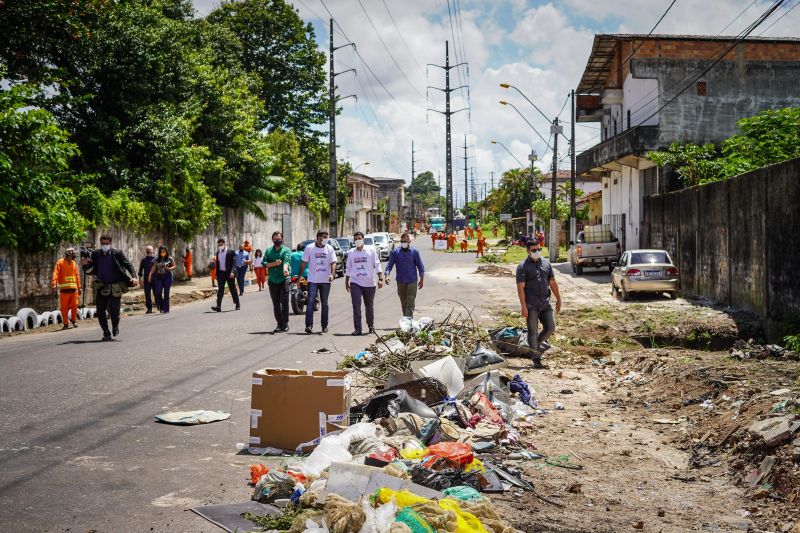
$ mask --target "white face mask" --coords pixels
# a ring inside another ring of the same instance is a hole
[[[364,243],[364,240],[362,239],[359,239],[355,240],[355,246],[359,248],[363,247]]]
[[[536,252],[530,252],[529,254],[531,258],[531,259],[535,260],[535,261],[540,259],[541,257],[541,253],[538,251],[534,251]]]
[[[219,245],[218,248],[219,251],[221,251],[225,250],[225,245]]]
[[[409,242],[401,242],[401,246],[404,250],[405,249],[409,248],[410,244]]]
[[[103,244],[105,245],[101,245],[101,249],[104,253],[108,253],[111,249],[111,245],[107,245]]]

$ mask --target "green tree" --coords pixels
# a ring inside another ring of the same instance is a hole
[[[503,213],[509,213],[515,216],[522,216],[535,200],[543,196],[539,188],[543,178],[542,173],[535,167],[533,171],[533,188],[531,184],[531,170],[527,168],[516,168],[504,172],[500,180],[499,186],[488,195],[487,202],[491,211],[496,214]]]
[[[542,221],[546,230],[548,232],[552,213],[551,210],[551,199],[542,198],[534,201],[531,207],[538,220]],[[569,203],[560,198],[556,198],[556,202],[557,220],[564,222],[569,219],[570,208]]]
[[[723,178],[722,169],[716,148],[713,144],[697,145],[689,143],[685,144],[673,143],[667,151],[649,152],[648,158],[661,167],[667,166],[675,169],[686,187],[717,181]]]
[[[59,128],[53,116],[44,110],[30,106],[38,91],[34,85],[22,84],[0,91],[0,246],[12,247],[27,251],[34,251],[55,246],[62,241],[76,241],[82,236],[87,221],[76,211],[76,196],[70,186],[80,182],[80,177],[69,170],[69,161],[79,153],[75,145],[69,141],[67,132]]]
[[[405,187],[406,202],[411,206],[412,194],[416,211],[416,216],[421,216],[430,208],[439,206],[441,197],[441,189],[437,183],[431,171],[425,171],[414,177],[411,184]]]

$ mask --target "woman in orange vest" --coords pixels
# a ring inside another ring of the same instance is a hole
[[[62,316],[64,330],[69,328],[68,324],[71,320],[73,327],[78,327],[76,322],[78,315],[78,297],[80,289],[80,281],[77,264],[75,260],[75,248],[66,248],[64,258],[58,260],[53,271],[51,284],[53,289],[59,288],[60,309]]]
[[[187,277],[187,281],[190,281],[192,277],[192,272],[193,256],[190,248],[186,247],[186,253],[183,257],[183,263]]]

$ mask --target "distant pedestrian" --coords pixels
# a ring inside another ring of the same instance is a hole
[[[432,232],[434,233],[431,233],[432,246],[432,250],[435,250],[436,242],[438,238],[438,233],[436,232]]]
[[[308,278],[308,266],[306,263],[304,270],[300,273],[300,267],[303,262],[303,255],[305,248],[302,243],[299,243],[295,251],[293,251],[290,257],[291,271],[290,273],[291,277],[304,278]]]
[[[153,313],[153,286],[149,276],[153,263],[155,260],[155,254],[152,246],[146,246],[145,251],[145,256],[140,260],[140,264],[138,272],[138,276],[144,288],[146,309],[146,314],[149,314]]]
[[[550,347],[546,341],[555,331],[555,322],[550,297],[552,292],[556,298],[556,312],[560,312],[561,306],[561,297],[552,266],[548,260],[541,257],[541,247],[539,241],[532,238],[527,244],[528,257],[517,266],[516,279],[518,296],[521,306],[522,316],[527,319],[528,333],[528,343],[531,350],[534,368],[543,368],[541,361],[542,352]],[[543,327],[541,333],[537,330],[540,321]]]
[[[250,252],[245,249],[245,245],[240,245],[239,250],[235,255],[235,261],[236,275],[239,293],[240,297],[244,293],[245,279],[247,273],[252,263]]]
[[[410,237],[405,232],[401,237],[400,247],[392,251],[386,269],[385,278],[387,286],[390,281],[390,274],[393,267],[397,268],[396,274],[397,290],[404,317],[413,317],[417,290],[423,288],[424,282],[424,266],[418,250],[410,247]]]
[[[383,277],[380,260],[373,248],[364,248],[364,235],[361,231],[353,233],[355,248],[350,250],[348,254],[346,266],[345,289],[350,292],[353,310],[354,330],[353,335],[362,335],[361,302],[363,298],[366,317],[366,321],[369,333],[375,333],[374,322],[374,301],[376,290],[375,276],[378,276],[377,288],[381,288],[383,284]]]
[[[495,238],[497,238],[498,234],[498,230],[497,226],[494,226],[492,230],[494,239]]]
[[[78,306],[78,298],[81,287],[78,266],[75,260],[76,253],[74,248],[70,248],[65,249],[64,257],[56,262],[52,275],[52,288],[59,291],[59,296],[60,310],[62,317],[63,325],[62,329],[68,329],[70,321],[77,328]]]
[[[182,258],[185,271],[187,277],[187,281],[191,281],[192,277],[193,265],[193,255],[191,250],[188,246],[185,250],[185,254]]]
[[[329,314],[328,299],[332,282],[335,277],[337,259],[334,250],[330,244],[326,244],[328,237],[328,232],[324,230],[318,230],[316,240],[305,248],[300,268],[302,272],[307,264],[309,268],[308,277],[308,295],[305,320],[305,332],[311,334],[313,330],[313,316],[316,298],[319,293],[321,307],[321,325],[323,334],[328,331],[328,324]]]
[[[289,301],[291,277],[291,260],[292,252],[288,247],[283,245],[283,237],[281,231],[275,231],[272,235],[273,247],[267,249],[261,264],[268,269],[268,283],[270,295],[272,301],[274,314],[277,323],[274,333],[289,331]]]
[[[462,239],[460,245],[462,253],[466,253],[468,248],[468,243],[466,239]]]
[[[166,246],[159,246],[157,255],[152,265],[149,277],[155,292],[155,298],[157,306],[160,312],[165,314],[170,312],[170,292],[173,282],[173,271],[177,266],[175,260],[170,256]]]
[[[486,245],[486,239],[482,236],[478,238],[477,243],[476,257],[480,256],[481,257],[485,256],[484,255],[484,249]]]
[[[89,257],[81,260],[82,267],[87,274],[95,275],[94,283],[96,311],[99,323],[103,332],[103,341],[110,341],[119,334],[119,326],[122,294],[128,291],[130,287],[137,287],[139,283],[133,266],[122,251],[112,247],[112,240],[110,235],[101,235],[100,240],[100,249],[95,249]],[[111,320],[111,331],[108,326],[109,316]]]
[[[212,287],[216,287],[217,273],[217,268],[216,255],[210,258],[208,265],[210,275],[212,283]]]
[[[216,306],[211,307],[213,311],[220,312],[226,284],[228,285],[236,310],[240,310],[240,301],[235,282],[236,274],[236,253],[232,250],[228,249],[224,239],[220,238],[218,241],[218,251],[216,257],[216,273],[218,281],[218,286]]]
[[[266,273],[266,267],[262,264],[264,260],[263,254],[261,249],[256,249],[254,253],[253,262],[253,270],[256,277],[256,282],[260,292],[262,291],[265,285]]]
[[[249,253],[252,253],[253,249],[249,241],[248,240],[244,240],[242,247],[244,250],[245,251]]]

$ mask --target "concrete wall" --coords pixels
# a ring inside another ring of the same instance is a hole
[[[158,232],[139,234],[124,228],[114,227],[89,230],[87,240],[99,245],[99,236],[103,233],[109,233],[112,237],[114,247],[122,249],[137,269],[146,245],[158,246],[165,243],[178,262],[176,274],[180,279],[185,273],[181,259],[187,246],[193,250],[193,268],[196,275],[208,274],[208,263],[216,248],[217,239],[223,237],[230,245],[237,246],[245,240],[249,240],[254,249],[271,246],[271,233],[277,230],[284,232],[284,240],[290,245],[315,236],[320,224],[319,217],[304,207],[279,203],[261,206],[266,215],[266,220],[260,220],[253,214],[224,208],[220,222],[211,226],[188,243],[174,236]],[[8,249],[0,248],[0,314],[13,314],[21,306],[32,307],[39,312],[53,308],[53,298],[49,289],[53,265],[67,247],[78,243],[64,243],[59,249],[32,254],[27,254]]]
[[[645,224],[649,241],[645,245],[665,249],[671,254],[681,273],[681,282],[684,290],[709,297],[719,302],[759,313],[765,320],[765,330],[769,341],[777,341],[781,322],[793,315],[800,315],[800,277],[796,274],[800,259],[800,239],[797,235],[800,221],[800,158],[767,167],[720,182],[645,198]]]

